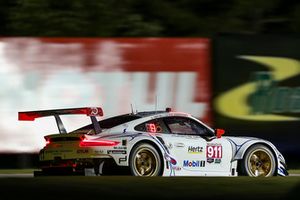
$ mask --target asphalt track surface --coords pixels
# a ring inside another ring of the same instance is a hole
[[[214,200],[221,199],[237,199],[241,200],[250,199],[299,199],[300,193],[300,177],[298,174],[294,176],[286,177],[254,178],[248,177],[152,177],[148,178],[127,176],[105,176],[101,177],[89,176],[46,176],[35,177],[30,173],[25,174],[0,174],[0,200],[13,199],[40,199],[44,200],[49,199],[79,199],[83,200],[88,199],[110,199],[150,199],[154,200],[163,199],[199,200],[208,199]]]

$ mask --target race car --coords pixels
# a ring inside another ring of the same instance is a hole
[[[195,117],[187,113],[173,111],[169,108],[157,111],[132,112],[101,120],[96,119],[104,115],[101,107],[86,107],[82,108],[75,108],[47,110],[19,112],[19,120],[32,121],[39,117],[54,116],[60,133],[45,136],[46,146],[39,151],[40,174],[62,174],[69,172],[88,175],[111,175],[126,174],[136,176],[237,176],[241,175],[254,177],[285,176],[289,175],[287,169],[284,157],[271,142],[263,139],[251,137],[235,137],[223,136],[225,131],[221,129],[213,129]],[[91,117],[91,123],[73,131],[67,132],[59,115],[69,115],[71,114],[83,114]]]

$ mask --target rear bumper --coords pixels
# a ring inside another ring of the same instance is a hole
[[[53,169],[53,170],[57,169],[57,170],[61,169],[65,169],[69,168],[74,170],[72,171],[82,170],[85,168],[90,168],[94,167],[95,163],[96,162],[92,159],[53,159],[55,160],[40,161],[39,163],[39,167],[43,170],[48,170]]]

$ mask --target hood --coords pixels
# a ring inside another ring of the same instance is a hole
[[[235,143],[237,145],[241,145],[247,142],[252,141],[258,140],[267,142],[269,142],[263,139],[254,137],[240,136],[224,136],[222,137],[230,141],[231,142]]]

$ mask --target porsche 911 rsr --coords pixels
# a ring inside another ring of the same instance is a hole
[[[164,111],[133,112],[97,121],[97,116],[104,116],[101,107],[95,108],[78,108],[50,110],[19,112],[19,120],[34,120],[39,117],[54,116],[60,133],[45,136],[46,146],[39,153],[39,162],[42,174],[63,173],[70,171],[77,173],[85,173],[89,172],[95,175],[104,175],[126,173],[136,176],[235,176],[242,175],[255,177],[260,176],[284,176],[288,175],[284,157],[270,141],[251,137],[237,137],[221,136],[226,132],[222,129],[213,129],[191,115],[183,112],[174,112],[168,108]],[[92,123],[71,132],[67,132],[59,116],[68,114],[85,114],[91,118]]]

